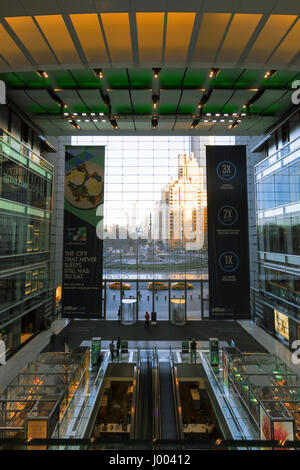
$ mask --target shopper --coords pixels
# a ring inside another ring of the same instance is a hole
[[[148,312],[146,312],[145,317],[145,323],[144,327],[147,328],[150,326],[150,316]]]
[[[50,335],[50,352],[55,352],[56,335],[55,333],[52,333],[51,337]]]
[[[116,350],[117,356],[118,362],[119,360],[120,353],[121,343],[120,336],[118,336],[116,346]]]
[[[109,347],[111,355],[111,360],[114,361],[114,357],[115,347],[113,339],[109,345]]]
[[[99,370],[100,368],[103,360],[103,356],[102,353],[100,353],[97,359],[97,364]]]
[[[194,337],[190,345],[191,362],[196,362],[196,352],[197,344],[195,340],[195,339]]]

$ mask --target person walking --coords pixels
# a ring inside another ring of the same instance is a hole
[[[146,312],[145,317],[145,323],[144,327],[147,328],[150,326],[150,316],[148,312]]]
[[[50,352],[55,352],[56,335],[55,333],[52,333],[50,337]]]
[[[191,362],[196,362],[196,352],[197,344],[195,340],[195,339],[194,337],[190,345]]]
[[[118,362],[119,360],[120,353],[121,343],[120,336],[118,336],[116,346],[116,350],[117,356]]]
[[[110,352],[111,354],[111,358],[112,362],[114,361],[114,357],[115,347],[113,339],[109,345]]]
[[[119,323],[121,320],[121,309],[119,305],[118,311],[118,315],[117,313],[118,319]]]

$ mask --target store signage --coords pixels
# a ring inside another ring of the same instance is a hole
[[[250,314],[249,295],[250,288],[249,283],[248,225],[247,194],[246,153],[244,146],[206,146],[207,170],[208,229],[208,238],[210,306],[210,318],[225,318],[229,319],[248,318]]]
[[[97,225],[100,221],[99,208],[103,205],[104,185],[104,164],[105,148],[101,146],[67,146],[65,155],[66,161],[64,211],[64,249],[62,303],[62,313],[63,317],[90,318],[102,318],[101,288],[102,284],[102,264],[103,242],[97,235],[96,230]]]

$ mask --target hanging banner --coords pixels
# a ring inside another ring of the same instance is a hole
[[[246,151],[245,146],[206,146],[207,178],[208,224],[209,288],[210,318],[215,319],[244,319],[250,317],[250,308],[249,295],[250,290],[249,275],[249,257],[247,191]]]
[[[105,147],[95,146],[66,146],[65,159],[64,231],[63,289],[62,298],[62,317],[85,318],[102,318],[102,267],[103,241],[97,237],[96,228],[101,220],[99,213],[103,214],[104,186],[104,169]]]

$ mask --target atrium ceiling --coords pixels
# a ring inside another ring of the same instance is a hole
[[[300,2],[291,0],[237,1],[192,1],[185,2],[160,0],[149,2],[141,0],[98,1],[64,0],[38,2],[34,0],[0,0],[0,79],[6,83],[8,100],[18,106],[45,135],[91,134],[123,134],[261,135],[268,132],[281,117],[296,110],[296,105],[292,103],[292,84],[300,78]]]

